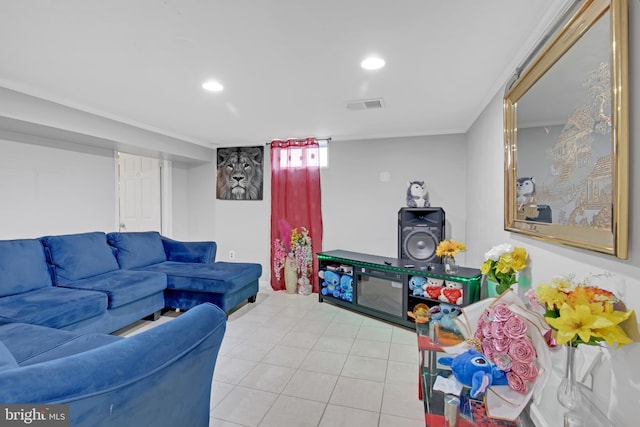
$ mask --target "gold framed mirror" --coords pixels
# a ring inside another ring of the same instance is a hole
[[[559,27],[529,65],[506,91],[504,98],[505,202],[504,228],[509,231],[556,243],[614,255],[622,259],[628,258],[628,11],[627,0],[585,0]]]

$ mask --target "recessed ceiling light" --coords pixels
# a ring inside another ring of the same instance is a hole
[[[224,89],[223,85],[216,81],[208,81],[202,84],[202,88],[208,91],[215,92],[219,92],[223,90]]]
[[[370,57],[368,58],[367,58],[361,62],[361,66],[363,69],[370,70],[377,70],[385,66],[385,62],[383,59],[376,57]]]

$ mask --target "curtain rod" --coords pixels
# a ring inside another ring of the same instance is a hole
[[[585,0],[574,0],[573,4],[570,5],[564,13],[560,16],[537,44],[531,52],[525,59],[520,66],[516,67],[514,74],[508,82],[505,91],[505,95],[519,78],[522,72],[548,41],[557,31],[574,13],[578,5]]]
[[[317,137],[313,139],[320,140],[324,140],[328,142],[329,142],[333,139],[330,137]],[[287,138],[290,139],[302,141],[308,139],[306,138]],[[268,146],[271,145],[271,142],[267,142],[264,144]]]

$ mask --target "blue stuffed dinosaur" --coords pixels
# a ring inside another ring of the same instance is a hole
[[[470,397],[476,398],[483,394],[491,385],[507,385],[507,379],[504,371],[500,370],[483,355],[474,349],[471,349],[454,357],[447,356],[439,358],[438,362],[446,366],[450,366],[456,380],[465,386],[471,387]]]

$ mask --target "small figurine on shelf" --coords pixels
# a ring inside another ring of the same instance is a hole
[[[353,288],[352,284],[353,282],[353,278],[346,274],[341,276],[340,283],[340,298],[346,301],[351,302],[353,301]]]
[[[334,295],[337,288],[339,293],[340,285],[341,275],[336,273],[332,271],[325,271],[323,275],[322,289],[321,290],[322,295]]]
[[[413,296],[425,296],[425,288],[427,284],[427,278],[420,276],[412,276],[409,281],[409,289],[413,291]]]
[[[439,297],[439,301],[447,302],[452,304],[461,305],[463,302],[463,287],[462,283],[454,281],[447,280],[445,282],[445,286],[441,289],[441,293]]]
[[[407,207],[430,207],[429,194],[426,188],[424,181],[410,181],[408,184],[406,199]]]
[[[439,299],[444,281],[443,279],[434,278],[429,276],[427,279],[427,283],[424,290],[424,296],[435,300]]]

